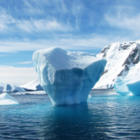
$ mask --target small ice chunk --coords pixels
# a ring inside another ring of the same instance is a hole
[[[12,97],[7,93],[4,93],[0,94],[0,105],[9,105],[18,104],[18,102]]]

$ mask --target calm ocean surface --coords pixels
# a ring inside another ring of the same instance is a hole
[[[66,106],[53,106],[48,97],[48,95],[13,95],[13,97],[17,99],[20,104],[18,105],[4,106],[0,106],[0,140],[6,140],[10,139],[17,140],[75,140],[97,140],[104,139],[102,140],[117,139],[132,139],[137,140],[135,139],[140,139],[140,97],[136,96],[116,96],[118,95],[113,96],[109,94],[105,96],[103,93],[101,97],[96,95],[95,97],[93,93],[92,96],[87,103],[78,105]]]

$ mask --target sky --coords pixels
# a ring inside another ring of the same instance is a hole
[[[37,79],[37,75],[34,68],[32,61],[32,55],[35,50],[48,48],[53,47],[59,47],[66,50],[73,51],[83,51],[91,53],[98,53],[104,47],[114,42],[119,42],[134,41],[140,38],[140,0],[0,0],[0,83],[7,83],[19,85],[25,84],[33,80]]]

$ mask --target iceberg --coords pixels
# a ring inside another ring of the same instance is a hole
[[[0,93],[2,93],[4,89],[4,86],[2,85],[0,85]]]
[[[136,96],[140,96],[140,81],[136,81],[136,82],[129,84],[131,83],[127,84],[127,86],[128,88],[131,93]]]
[[[12,97],[7,93],[4,93],[0,94],[0,105],[9,105],[18,104],[18,102]]]
[[[5,84],[4,89],[5,92],[11,92],[12,88],[13,87],[9,84]]]
[[[118,94],[119,93],[121,95],[128,95],[130,92],[127,87],[126,85],[127,81],[128,80],[126,80],[121,77],[117,77],[114,83],[114,88]]]
[[[129,81],[126,85],[128,89],[132,94],[136,96],[140,96],[140,77],[139,79],[140,75],[135,75],[128,78],[131,79]]]
[[[26,91],[22,88],[18,86],[14,85],[12,87],[12,92],[24,92]]]
[[[86,102],[90,91],[91,89],[99,79],[103,71],[106,64],[106,60],[97,58],[92,54],[88,53],[80,52],[72,52],[63,50],[59,48],[48,48],[50,49],[39,50],[35,51],[32,58],[37,72],[39,77],[40,83],[43,88],[45,91],[49,96],[54,106],[55,105],[65,105],[78,104],[82,102]]]

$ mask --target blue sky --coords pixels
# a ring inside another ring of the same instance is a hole
[[[84,51],[88,52],[97,53],[105,46],[113,42],[123,41],[122,42],[140,39],[140,4],[139,0],[0,0],[0,66],[0,82],[10,82],[16,84],[22,84],[36,78],[36,74],[30,76],[30,72],[27,77],[24,72],[25,68],[33,70],[32,57],[33,52],[38,49],[42,49],[52,47],[60,47],[67,50]],[[21,73],[21,79],[17,81],[13,77],[15,72],[20,69]],[[9,70],[8,74],[5,73],[4,72],[4,68]],[[12,73],[10,68],[14,69]],[[25,76],[27,78],[25,81]],[[11,73],[11,76],[8,75]]]

